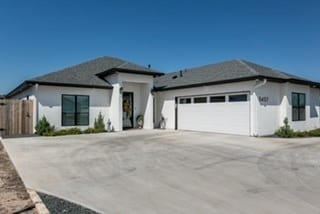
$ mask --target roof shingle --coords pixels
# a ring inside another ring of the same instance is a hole
[[[162,90],[170,89],[179,88],[207,83],[216,83],[230,81],[235,81],[243,79],[248,79],[258,77],[263,77],[282,80],[291,80],[291,79],[299,81],[312,82],[306,79],[279,71],[247,61],[243,60],[233,60],[215,64],[211,64],[182,71],[175,72],[167,74],[163,76],[157,77],[154,82],[155,88]]]
[[[151,69],[132,63],[119,59],[111,57],[101,57],[96,59],[67,68],[41,76],[28,80],[31,82],[48,83],[67,84],[82,85],[101,87],[112,87],[109,83],[98,77],[98,74],[107,71],[111,69],[125,69],[134,71],[153,72]]]

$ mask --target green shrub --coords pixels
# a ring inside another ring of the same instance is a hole
[[[314,137],[320,137],[320,129],[316,129],[309,132],[310,137],[311,136]]]
[[[295,132],[291,128],[288,121],[288,118],[285,118],[284,121],[284,126],[280,127],[275,133],[276,136],[283,138],[288,138],[295,137]]]
[[[89,129],[84,130],[83,133],[88,134],[96,133],[96,129],[92,128],[87,128]]]
[[[309,131],[293,131],[289,125],[288,123],[288,119],[286,117],[284,121],[284,126],[280,127],[275,133],[276,136],[283,138],[301,137],[320,137],[320,129],[317,129]]]
[[[103,132],[105,131],[104,116],[102,116],[101,111],[98,116],[99,117],[95,119],[94,125],[94,129],[99,132]]]
[[[310,133],[306,131],[296,131],[298,132],[294,132],[293,137],[309,137],[310,135]]]
[[[62,129],[54,132],[54,136],[70,135],[77,135],[82,134],[82,131],[78,128],[71,128],[69,129]]]
[[[39,121],[36,126],[35,128],[38,135],[42,136],[46,136],[51,133],[54,132],[55,128],[55,127],[50,125],[50,124],[45,116],[43,116]]]

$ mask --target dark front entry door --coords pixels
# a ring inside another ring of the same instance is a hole
[[[132,128],[134,127],[133,120],[133,92],[123,92],[123,129],[127,129]]]

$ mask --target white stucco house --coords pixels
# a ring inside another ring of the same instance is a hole
[[[262,136],[271,135],[283,124],[283,120],[287,117],[292,128],[301,131],[320,128],[320,83],[302,78],[243,60],[234,60],[165,74],[160,72],[119,59],[108,57],[102,57],[84,63],[26,81],[10,92],[6,97],[18,99],[31,99],[35,101],[34,114],[34,125],[42,116],[46,116],[50,123],[58,129],[76,127],[85,129],[92,126],[100,111],[105,119],[105,123],[110,120],[112,128],[116,131],[137,127],[137,115],[144,115],[144,129],[160,128],[213,132],[255,136]]]

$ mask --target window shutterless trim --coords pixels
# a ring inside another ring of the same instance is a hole
[[[88,126],[90,122],[90,96],[88,95],[82,95],[66,94],[62,94],[61,99],[61,126],[66,126],[64,127],[71,126]],[[75,112],[73,113],[74,115],[74,121],[73,125],[65,125],[64,122],[63,117],[64,113],[63,108],[63,97],[65,96],[74,96],[75,98],[75,104],[74,102]],[[87,123],[85,124],[78,125],[78,114],[82,113],[80,112],[78,112],[77,101],[77,97],[87,97],[88,99],[88,116]]]
[[[291,97],[292,109],[291,107],[292,115],[292,121],[306,121],[306,95],[307,94],[303,93],[292,92]],[[304,106],[300,106],[300,95],[303,95],[303,100]],[[297,104],[295,107],[293,100],[293,96],[296,95],[297,97]],[[295,111],[293,110],[297,110],[297,119],[295,119]],[[302,110],[304,111],[304,115],[303,113],[302,115],[300,110]]]

